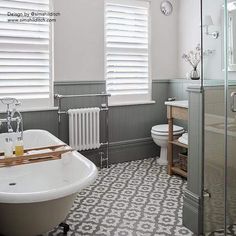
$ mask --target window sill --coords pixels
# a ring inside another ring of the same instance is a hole
[[[58,110],[58,107],[46,107],[30,108],[20,108],[20,106],[18,110],[17,108],[18,111],[23,112],[33,112],[48,111],[54,111]],[[6,110],[2,111],[4,110],[0,110],[0,113],[6,113]]]
[[[110,102],[109,107],[114,107],[125,106],[140,105],[145,105],[154,104],[157,102],[153,100],[151,101],[139,101],[135,102],[119,103],[111,103]]]

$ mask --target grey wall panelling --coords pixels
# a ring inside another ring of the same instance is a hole
[[[187,92],[184,90],[191,81],[178,79],[174,80],[154,80],[152,89],[153,93],[153,100],[157,103],[151,104],[110,107],[110,134],[111,150],[110,157],[111,163],[114,163],[151,157],[158,156],[159,154],[159,147],[153,143],[150,132],[153,125],[159,124],[167,122],[166,115],[166,107],[164,104],[168,97],[174,96],[179,100],[187,98]],[[57,118],[57,111],[51,111],[23,112],[24,122],[25,129],[31,129],[35,128],[47,130],[55,135],[58,133]],[[55,82],[54,92],[61,94],[74,94],[97,93],[105,92],[105,81],[80,81],[78,82]],[[100,106],[102,100],[91,98],[75,98],[71,99],[62,100],[62,108],[66,110],[73,108],[85,107]],[[61,139],[66,142],[68,142],[68,115],[62,115],[61,132]],[[99,159],[96,151],[89,151],[84,154],[89,157],[96,163],[98,163]],[[103,127],[103,122],[100,126]]]
[[[24,123],[24,130],[31,129],[39,129],[48,130],[48,131],[56,136],[57,136],[58,126],[56,121],[57,119],[57,110],[47,110],[43,111],[38,111],[22,112],[22,115]],[[0,126],[0,133],[2,132],[6,132],[6,128],[4,124],[1,128]],[[6,113],[1,113],[0,116],[2,118],[6,117]]]
[[[150,133],[152,126],[156,124],[166,122],[166,108],[163,102],[166,100],[168,92],[168,80],[167,82],[153,83],[153,100],[157,101],[155,104],[150,104],[126,106],[120,106],[110,107],[109,116],[109,133],[111,146],[110,151],[110,159],[111,163],[115,163],[120,162],[150,157],[159,155],[159,149],[152,141]],[[82,83],[56,83],[55,88],[55,93],[66,94],[74,94],[97,93],[105,91],[105,82],[90,82],[88,83],[84,82]],[[80,99],[68,99],[63,101],[63,109],[67,110],[71,108],[99,106],[102,102],[92,98],[88,99]],[[63,141],[68,141],[68,118],[66,114],[62,119],[61,132],[61,137]],[[97,151],[88,151],[83,153],[96,163],[100,162],[98,156],[96,155]]]
[[[202,174],[203,176],[202,169],[203,146],[202,142],[203,138],[203,120],[202,118],[203,114],[202,109],[203,94],[201,89],[198,85],[198,87],[192,87],[188,88],[189,96],[189,120],[188,124],[189,128],[189,138],[188,161],[188,174],[188,180],[187,187],[184,193],[183,219],[184,225],[193,231],[196,235],[200,235],[202,232],[202,219],[203,215],[202,204],[202,189],[203,181]]]

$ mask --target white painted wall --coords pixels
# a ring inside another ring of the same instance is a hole
[[[187,52],[195,48],[198,43],[200,43],[200,35],[201,31],[200,26],[200,0],[180,0],[179,3],[179,8],[178,17],[179,21],[178,28],[178,51],[177,62],[178,68],[177,77],[181,78],[185,78],[186,77],[186,73],[189,73],[192,69],[192,67],[186,62],[182,59],[182,55]]]
[[[54,0],[55,10],[60,12],[61,16],[57,18],[57,22],[55,24],[55,81],[70,81],[103,80],[104,78],[104,70],[103,55],[104,41],[103,37],[104,33],[103,28],[103,21],[104,17],[103,12],[103,0]]]
[[[104,80],[104,0],[54,0],[56,10],[61,12],[61,16],[57,18],[55,25],[55,81],[69,81]],[[160,11],[160,2],[163,0],[151,0],[151,15],[152,21],[151,25],[152,41],[152,46],[151,50],[152,56],[152,78],[156,80],[161,79],[168,79],[185,78],[187,73],[192,70],[191,66],[182,59],[182,54],[191,50],[200,42],[200,0],[171,0],[174,10],[171,16],[166,17]],[[221,15],[223,0],[203,0],[203,15],[211,15],[214,22],[215,26],[210,27],[210,31],[216,30],[220,31],[220,37],[216,40],[208,36],[204,36],[204,49],[215,50],[215,53],[204,60],[205,64],[204,71],[205,78],[212,79],[223,79],[221,42],[223,34],[221,24],[222,20]],[[235,77],[235,73],[230,71],[230,78]]]
[[[204,57],[204,79],[211,79],[224,80],[223,63],[223,59],[224,57],[222,49],[222,45],[224,36],[223,27],[222,28],[223,22],[223,0],[203,0],[203,16],[207,15],[211,15],[213,20],[214,26],[209,27],[209,32],[212,32],[216,30],[220,32],[218,40],[204,34],[203,40],[204,46],[203,44],[204,50],[214,50],[214,54]],[[200,42],[200,1],[196,0],[181,0],[179,3],[179,26],[178,24],[179,30],[178,61],[178,77],[185,77],[186,73],[191,71],[191,67],[181,59],[182,54],[190,50],[195,47],[198,42]],[[229,79],[236,79],[236,72],[229,72]]]
[[[162,0],[152,0],[151,2],[152,32],[152,51],[151,49],[152,57],[152,75],[153,79],[176,79],[177,74],[178,70],[177,60],[178,46],[178,39],[177,35],[178,31],[178,16],[179,0],[172,0],[173,8],[173,12],[170,16],[166,16],[161,13],[160,8],[160,4]]]
[[[61,12],[61,16],[57,18],[55,25],[55,81],[65,81],[104,80],[104,0],[54,0],[55,10]],[[178,39],[177,35],[178,27],[178,10],[179,0],[171,0],[174,7],[173,15],[166,17],[160,11],[160,2],[163,0],[152,0],[151,4],[152,26],[151,24],[152,36],[152,75],[153,79],[167,79],[176,78],[178,69],[177,62],[177,57]]]
[[[224,37],[224,34],[222,26],[223,22],[223,15],[222,10],[223,0],[207,0],[203,2],[203,16],[207,15],[211,15],[214,25],[214,26],[209,27],[209,31],[212,32],[216,30],[220,33],[218,39],[215,39],[210,36],[208,36],[204,34],[204,44],[203,46],[204,50],[215,50],[215,52],[211,55],[205,57],[204,60],[204,77],[208,79],[224,79],[224,77],[222,65],[223,60],[222,49]]]

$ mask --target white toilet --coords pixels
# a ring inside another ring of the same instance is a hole
[[[168,161],[167,160],[167,155],[168,137],[168,124],[160,124],[162,125],[157,125],[152,127],[151,131],[151,135],[153,139],[153,140],[157,145],[161,147],[160,156],[161,157],[157,160],[160,165],[167,165]],[[176,125],[173,126],[173,131],[174,139],[178,139],[184,132],[184,128]]]

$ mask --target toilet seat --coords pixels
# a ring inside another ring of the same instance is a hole
[[[161,136],[168,136],[168,133],[164,133],[152,131],[151,132],[152,135]],[[183,130],[179,132],[173,132],[174,137],[175,136],[180,135],[184,133],[184,130]]]
[[[168,124],[160,124],[162,125],[157,125],[152,127],[151,132],[152,134],[162,136],[168,136],[169,131],[169,127]],[[173,135],[183,134],[182,133],[184,132],[184,128],[176,125],[173,125]]]

